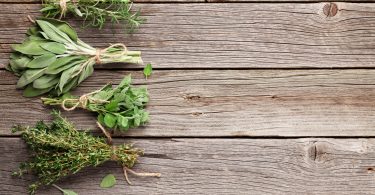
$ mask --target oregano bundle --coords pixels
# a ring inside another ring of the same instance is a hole
[[[130,128],[137,127],[146,123],[149,118],[149,113],[145,111],[145,107],[149,99],[146,87],[138,87],[138,88],[131,86],[131,76],[129,75],[122,80],[118,86],[113,87],[111,83],[106,85],[100,89],[83,95],[79,97],[73,96],[70,94],[64,94],[63,96],[55,98],[42,98],[43,103],[47,105],[57,106],[61,106],[64,110],[69,111],[79,108],[85,109],[94,112],[98,113],[98,122],[107,127],[117,129],[124,131]]]
[[[21,164],[19,170],[12,175],[21,176],[26,173],[32,173],[36,175],[38,180],[29,186],[29,193],[34,194],[41,186],[52,185],[57,181],[69,175],[74,174],[87,167],[92,166],[97,166],[107,161],[116,161],[122,166],[127,180],[126,170],[139,176],[154,176],[159,177],[160,173],[136,173],[130,169],[136,163],[138,156],[142,154],[142,151],[133,147],[132,145],[126,144],[115,146],[108,145],[105,139],[100,137],[96,137],[84,131],[79,131],[75,129],[74,125],[61,116],[59,112],[53,110],[54,121],[49,125],[40,120],[34,127],[29,127],[15,126],[12,131],[21,133],[21,137],[26,143],[32,151],[32,158],[28,161]]]
[[[28,36],[22,44],[17,44],[12,46],[14,51],[11,56],[10,63],[7,69],[20,77],[17,84],[17,88],[25,88],[24,92],[24,96],[29,97],[37,96],[49,92],[56,96],[66,93],[78,85],[93,73],[95,64],[103,64],[119,62],[130,63],[143,63],[139,51],[128,51],[124,44],[116,44],[104,49],[96,49],[85,43],[79,39],[76,32],[66,23],[62,21],[51,19],[40,19],[36,21],[36,26],[30,28],[27,33]]]
[[[97,27],[101,29],[108,20],[112,23],[120,23],[124,24],[125,29],[131,32],[137,28],[146,20],[142,18],[141,19],[139,10],[134,12],[131,11],[132,6],[132,2],[129,0],[43,0],[43,7],[40,11],[44,14],[45,17],[50,17],[62,19],[67,13],[71,13],[77,17],[83,18],[86,24],[92,26]]]

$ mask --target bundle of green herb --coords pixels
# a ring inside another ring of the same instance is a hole
[[[139,27],[139,25],[145,21],[144,19],[139,16],[141,12],[137,11],[133,13],[131,12],[132,2],[129,0],[43,0],[43,7],[40,11],[47,17],[58,17],[60,18],[65,17],[66,13],[71,13],[78,17],[82,18],[86,21],[91,21],[88,25],[100,28],[109,20],[113,23],[124,23],[126,29],[130,32]]]
[[[108,84],[99,90],[83,95],[80,97],[75,97],[69,94],[64,94],[63,96],[56,98],[42,98],[43,103],[47,105],[60,105],[63,109],[68,111],[76,109],[77,107],[89,110],[90,111],[98,113],[98,121],[102,124],[110,128],[125,130],[145,124],[149,118],[149,114],[144,109],[146,104],[149,100],[147,90],[145,87],[134,88],[131,84],[131,76],[129,75],[124,78],[118,86],[113,88],[112,84]]]
[[[42,121],[37,123],[35,127],[28,127],[16,126],[11,130],[14,132],[21,132],[21,136],[29,147],[33,152],[33,156],[31,160],[21,164],[19,170],[13,174],[19,177],[26,173],[35,173],[39,180],[29,186],[29,193],[34,194],[39,187],[46,185],[51,185],[66,176],[76,173],[86,167],[93,166],[97,166],[107,161],[117,161],[123,168],[127,180],[126,171],[135,172],[130,170],[136,162],[138,157],[143,151],[132,147],[132,145],[127,144],[116,146],[112,146],[107,144],[104,138],[95,137],[83,131],[76,130],[72,123],[61,117],[59,112],[53,111],[54,120],[49,126]],[[160,177],[159,173],[136,173],[136,175],[143,176],[153,176]]]
[[[21,44],[13,45],[14,54],[12,52],[10,63],[7,69],[21,77],[17,84],[17,88],[26,88],[24,92],[24,96],[29,97],[37,96],[49,92],[54,95],[60,95],[66,93],[79,84],[93,73],[95,64],[102,64],[118,62],[131,63],[143,63],[139,51],[128,51],[124,44],[115,44],[105,49],[96,49],[83,42],[78,38],[76,33],[67,23],[52,19],[41,19],[36,21],[37,25],[29,29],[28,33],[28,38]]]

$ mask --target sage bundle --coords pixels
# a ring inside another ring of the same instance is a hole
[[[14,51],[11,56],[10,65],[6,68],[20,77],[17,84],[17,88],[25,88],[24,92],[24,96],[31,97],[40,95],[49,92],[53,95],[58,96],[69,91],[78,85],[93,73],[95,64],[103,64],[119,62],[130,63],[143,63],[139,51],[128,51],[124,44],[115,44],[103,49],[96,49],[80,40],[77,36],[77,33],[66,23],[58,20],[50,19],[40,19],[36,21],[36,26],[30,28],[27,33],[28,36],[22,44],[12,45]]]
[[[138,88],[131,86],[131,76],[129,75],[124,78],[117,87],[113,87],[111,83],[106,85],[100,89],[87,94],[85,94],[79,97],[72,96],[71,94],[64,94],[63,96],[55,98],[42,98],[43,103],[47,105],[57,106],[61,106],[64,110],[69,111],[79,108],[85,109],[94,112],[98,113],[98,122],[107,127],[122,130],[124,131],[130,128],[137,127],[146,123],[149,119],[149,113],[144,109],[149,99],[147,89],[144,87],[138,87]]]
[[[107,161],[116,161],[119,165],[123,166],[123,171],[128,182],[127,171],[133,173],[139,176],[154,176],[159,177],[160,173],[137,173],[131,170],[137,160],[138,156],[142,154],[141,150],[135,148],[129,144],[114,146],[107,144],[105,139],[100,137],[96,137],[86,132],[76,130],[74,125],[61,116],[59,112],[53,111],[52,113],[55,118],[51,124],[49,125],[41,121],[37,123],[35,127],[28,127],[16,126],[11,130],[14,132],[20,132],[22,138],[32,151],[32,158],[27,162],[21,164],[19,170],[12,174],[16,176],[21,176],[27,173],[32,173],[39,177],[37,181],[29,186],[29,193],[34,194],[42,186],[52,185],[57,181],[69,175],[74,174],[87,167],[100,165]]]
[[[45,17],[50,17],[62,19],[67,13],[71,13],[77,17],[83,18],[85,22],[85,26],[89,25],[95,27],[102,28],[107,21],[109,21],[112,23],[120,23],[124,24],[125,29],[131,32],[137,28],[146,20],[142,18],[141,19],[139,10],[134,12],[131,11],[132,6],[132,2],[129,0],[43,0],[43,7],[40,11],[42,12]]]

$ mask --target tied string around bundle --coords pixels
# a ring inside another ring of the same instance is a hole
[[[88,107],[87,106],[89,102],[93,103],[97,103],[101,104],[104,103],[108,103],[108,101],[94,98],[90,97],[90,96],[99,92],[103,89],[104,88],[97,90],[90,93],[85,94],[81,96],[77,99],[73,98],[68,98],[63,100],[61,104],[61,107],[66,111],[70,111],[74,110],[78,107],[80,107],[84,109]]]
[[[127,47],[124,44],[120,43],[116,43],[118,44],[113,44],[108,47],[104,49],[96,49],[95,54],[96,55],[92,55],[92,57],[84,63],[81,66],[78,72],[73,75],[72,77],[74,77],[80,74],[86,67],[87,66],[95,64],[102,64],[103,62],[103,60],[101,59],[107,58],[114,59],[110,61],[112,61],[118,58],[120,58],[126,55],[127,55],[128,51]],[[107,52],[110,50],[116,48],[120,49],[119,50],[119,52]],[[78,53],[84,55],[87,53]]]
[[[133,171],[133,170],[129,168],[125,165],[122,165],[123,169],[123,172],[125,179],[129,185],[132,185],[131,181],[130,181],[128,176],[128,172],[136,176],[143,177],[161,177],[161,173],[155,173],[141,172],[141,173]],[[114,145],[112,145],[112,139],[111,137],[101,124],[98,121],[97,124],[100,129],[101,129],[106,136],[107,138],[107,142],[110,146],[111,144],[111,160],[114,161],[119,161],[119,159],[116,153],[118,149],[118,147]]]

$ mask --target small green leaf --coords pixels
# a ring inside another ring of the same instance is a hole
[[[59,58],[53,63],[47,67],[46,74],[57,74],[67,69],[79,64],[82,64],[85,59],[82,58],[78,56],[70,56],[66,57]]]
[[[100,124],[105,125],[104,118],[103,114],[99,114],[97,120]]]
[[[129,120],[127,118],[120,115],[118,115],[117,122],[118,126],[122,129],[126,129],[125,130],[129,128]]]
[[[116,116],[113,115],[109,113],[105,114],[104,118],[104,122],[107,127],[112,128],[116,125],[116,120],[117,120]]]
[[[53,53],[58,54],[60,55],[65,53],[67,49],[66,48],[63,44],[54,42],[50,42],[48,43],[44,43],[40,44],[41,47],[46,50]]]
[[[33,85],[28,85],[23,92],[23,96],[26,97],[35,97],[41,95],[50,91],[53,87],[52,88],[42,89],[36,89],[31,86]]]
[[[43,75],[46,69],[47,68],[42,68],[44,69],[32,69],[26,70],[20,78],[17,83],[17,88],[21,88],[24,87],[29,84]]]
[[[63,21],[50,18],[44,18],[43,20],[47,21],[58,28],[60,30],[65,33],[75,42],[77,42],[78,38],[76,31],[67,23]]]
[[[27,67],[30,68],[42,68],[46,67],[50,65],[55,61],[56,61],[56,55],[55,55],[51,53],[50,54],[46,54],[39,56],[35,58],[27,64]]]
[[[63,43],[63,44],[67,42],[72,42],[72,41],[68,35],[60,30],[56,27],[47,21],[43,20],[36,20],[36,21],[39,26],[48,37],[52,40],[56,42]]]
[[[63,191],[62,189],[63,195],[79,195],[77,193],[71,190],[68,190],[64,189]]]
[[[146,65],[144,69],[144,74],[146,78],[147,79],[152,73],[152,66],[150,63]]]
[[[66,83],[68,83],[73,77],[73,75],[77,72],[75,71],[79,71],[79,66],[75,66],[73,67],[72,67],[64,71],[61,75],[59,83],[59,87],[60,91],[63,91],[63,89]]]
[[[46,43],[46,41],[38,40],[27,40],[20,44],[12,45],[12,49],[21,53],[28,55],[41,55],[45,54],[50,53],[39,46],[41,45],[39,44]]]
[[[91,65],[90,63],[89,66],[88,64],[80,75],[78,82],[79,83],[80,83],[93,74],[94,70],[93,66],[94,64]]]
[[[44,75],[34,81],[33,83],[33,87],[37,89],[42,89],[49,88],[54,86],[59,82],[59,78],[54,75]]]
[[[109,174],[103,178],[100,184],[100,187],[103,188],[109,188],[113,187],[116,183],[116,179],[114,175],[113,174]]]
[[[122,88],[126,87],[130,85],[132,80],[131,77],[131,75],[126,75],[128,76],[125,76],[123,80],[122,80],[118,86],[118,88]]]
[[[111,101],[111,102],[105,105],[105,109],[108,111],[113,112],[117,110],[118,110],[118,101],[114,100]]]

